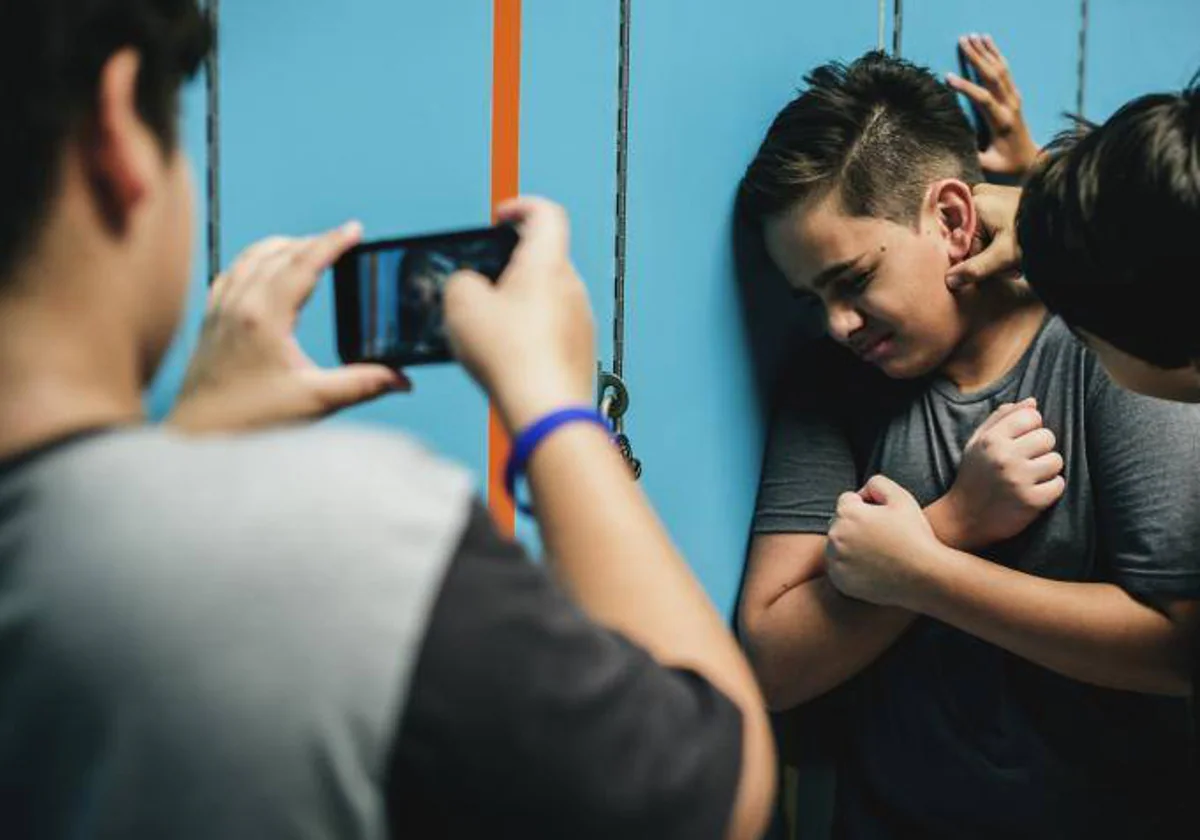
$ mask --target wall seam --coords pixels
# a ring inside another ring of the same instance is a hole
[[[893,38],[892,49],[893,55],[898,57],[902,55],[903,31],[903,0],[894,0],[893,23]]]
[[[1088,32],[1090,24],[1089,0],[1081,0],[1081,14],[1078,50],[1076,112],[1076,116],[1083,117],[1085,112],[1087,71],[1087,52]]]

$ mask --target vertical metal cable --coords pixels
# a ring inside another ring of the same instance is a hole
[[[887,0],[878,0],[878,34],[877,49],[883,52],[886,48],[887,10]]]
[[[1081,0],[1081,22],[1079,34],[1079,55],[1078,53],[1076,116],[1084,117],[1085,107],[1085,99],[1087,62],[1087,38],[1089,26],[1089,0]]]
[[[613,373],[618,377],[623,377],[625,345],[625,299],[627,252],[627,212],[631,44],[630,31],[632,0],[620,0],[619,72],[618,76],[619,98],[618,102],[616,218],[613,347]]]
[[[903,0],[894,0],[893,31],[893,40],[892,51],[895,56],[902,56],[903,14]]]
[[[214,35],[213,43],[206,60],[206,82],[207,104],[206,129],[207,160],[206,171],[207,223],[207,236],[209,267],[209,279],[210,285],[221,270],[220,142],[219,55],[220,33],[220,0],[207,0],[206,9]]]

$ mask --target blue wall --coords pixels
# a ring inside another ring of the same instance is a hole
[[[1091,0],[1087,69],[1085,91],[1085,114],[1089,119],[1102,121],[1128,100],[1145,93],[1182,88],[1200,69],[1200,3],[1195,0],[1153,0],[1149,3],[1130,0]]]
[[[738,306],[731,248],[732,204],[738,182],[775,113],[792,97],[806,70],[827,59],[855,57],[878,42],[877,4],[872,0],[824,4],[778,0],[732,3],[721,0],[655,0],[634,4],[633,26],[627,376],[633,402],[628,428],[636,452],[645,464],[645,485],[672,534],[722,610],[731,611],[741,575],[761,459],[762,429]]]
[[[491,11],[488,3],[402,3],[358,0],[334,5],[316,0],[257,0],[223,4],[221,24],[223,233],[226,261],[257,239],[276,233],[303,234],[326,229],[353,217],[362,221],[370,238],[488,224],[490,217]],[[486,401],[462,371],[452,365],[414,371],[415,395],[390,397],[342,415],[340,419],[397,426],[418,435],[432,447],[481,471],[486,461]],[[334,365],[336,358],[331,282],[322,283],[300,323],[300,342],[319,364]]]
[[[760,461],[763,432],[734,276],[730,223],[735,184],[770,121],[813,65],[832,58],[849,59],[892,38],[890,26],[879,32],[879,0],[634,0],[626,371],[634,401],[627,428],[645,467],[645,487],[719,607],[729,612],[736,598]],[[221,31],[224,262],[263,235],[318,231],[352,217],[363,220],[371,237],[485,224],[490,214],[491,2],[398,3],[387,0],[351,0],[337,5],[311,0],[257,0],[224,4]],[[619,0],[524,0],[521,187],[565,202],[574,219],[574,255],[590,290],[597,319],[600,361],[611,362]],[[990,32],[1010,58],[1037,140],[1046,141],[1061,124],[1060,114],[1076,107],[1080,3],[1075,0],[912,0],[905,4],[902,52],[941,71],[954,70],[956,36],[971,31]],[[1192,0],[1092,0],[1085,113],[1100,118],[1138,92],[1181,85],[1200,64],[1200,4]],[[484,475],[487,404],[462,372],[450,366],[415,372],[417,391],[350,412],[345,419],[403,428]],[[170,404],[200,322],[207,270],[203,238],[199,238],[192,310],[182,339],[147,398],[156,416]],[[335,363],[331,288],[324,282],[300,324],[301,343],[322,365]],[[186,145],[198,167],[204,167],[203,89],[197,84],[186,96]],[[530,522],[518,532],[536,546]],[[201,199],[196,231],[204,230]]]

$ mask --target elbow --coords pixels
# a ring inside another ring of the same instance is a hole
[[[788,668],[777,653],[777,644],[768,627],[768,609],[743,604],[739,614],[738,627],[741,644],[751,665],[768,710],[775,714],[792,708],[807,699],[796,691],[797,675],[792,669]]]

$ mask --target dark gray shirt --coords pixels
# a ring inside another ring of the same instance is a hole
[[[1200,409],[1136,396],[1114,386],[1091,353],[1055,318],[1050,318],[1016,367],[986,389],[966,394],[941,377],[903,383],[889,380],[826,341],[820,342],[789,391],[773,429],[762,478],[755,525],[756,533],[825,533],[838,496],[879,471],[909,489],[924,506],[950,489],[966,441],[999,404],[1036,396],[1047,427],[1055,433],[1065,462],[1066,495],[1020,536],[981,553],[993,561],[1046,579],[1113,582],[1142,599],[1200,598],[1200,415]],[[922,618],[880,659],[842,689],[838,823],[843,837],[1054,837],[1156,836],[1149,827],[1175,821],[1187,768],[1187,711],[1184,701],[1097,688],[1058,675],[937,621]]]

